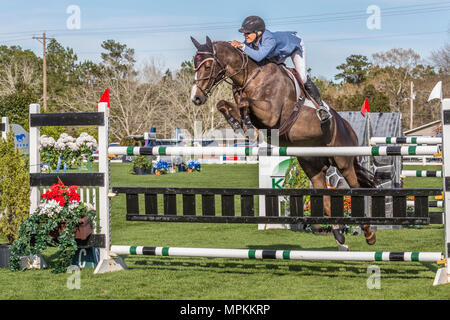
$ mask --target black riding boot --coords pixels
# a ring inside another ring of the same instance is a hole
[[[319,118],[320,119],[322,124],[328,122],[331,117],[331,113],[329,111],[324,105],[320,95],[320,93],[317,87],[313,82],[309,76],[307,76],[307,80],[305,84],[305,88],[311,96],[317,103],[320,107],[317,111]]]

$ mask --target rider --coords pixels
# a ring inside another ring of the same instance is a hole
[[[236,40],[230,42],[232,46],[240,49],[255,61],[259,62],[266,58],[278,64],[283,62],[290,56],[296,69],[300,76],[305,88],[308,92],[319,105],[318,114],[322,123],[326,123],[331,117],[329,110],[324,105],[317,87],[312,81],[306,71],[305,52],[303,41],[296,34],[296,32],[271,32],[265,28],[265,23],[259,16],[248,16],[243,22],[239,32],[244,33],[245,39],[244,44]]]

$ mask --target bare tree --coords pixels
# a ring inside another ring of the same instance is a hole
[[[218,101],[222,99],[232,100],[232,96],[231,89],[228,84],[223,83],[217,87],[204,105],[200,106],[194,105],[190,98],[193,77],[190,73],[181,73],[173,80],[167,80],[162,87],[164,94],[165,105],[164,115],[165,117],[164,132],[166,136],[176,128],[181,128],[186,130],[193,136],[196,122],[201,122],[202,134],[213,127],[225,127],[228,125],[215,107]]]
[[[126,136],[130,135],[141,134],[149,128],[154,118],[160,117],[160,98],[162,93],[157,84],[143,83],[139,82],[139,72],[128,68],[128,71],[120,70],[120,74],[115,72],[110,68],[109,72],[102,75],[102,79],[93,83],[86,83],[79,87],[75,88],[69,93],[63,97],[60,97],[58,103],[66,107],[67,110],[79,111],[94,111],[100,97],[102,93],[106,88],[110,89],[110,132],[113,138],[119,140]]]
[[[447,43],[443,48],[433,51],[431,55],[431,59],[435,65],[439,70],[439,72],[446,76],[450,76],[450,43]]]
[[[19,83],[23,84],[33,89],[37,89],[41,86],[40,82],[35,80],[39,79],[39,71],[37,66],[24,59],[21,59],[10,64],[6,64],[2,66],[3,72],[0,72],[0,95],[8,95],[14,93],[16,90],[18,82]]]
[[[413,72],[414,70],[420,62],[420,56],[411,49],[408,50],[395,48],[388,51],[373,54],[373,58],[375,67],[374,71],[376,75],[376,81],[373,83],[377,89],[386,93],[390,100],[390,102],[394,112],[401,112],[402,108],[408,100],[409,94],[410,81],[413,77]]]

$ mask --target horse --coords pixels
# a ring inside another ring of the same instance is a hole
[[[358,146],[358,139],[350,124],[339,115],[334,109],[330,107],[332,116],[327,125],[321,124],[314,107],[302,106],[296,116],[292,117],[295,108],[299,108],[296,90],[294,82],[280,66],[274,63],[256,63],[240,50],[232,46],[229,42],[219,41],[213,42],[207,36],[205,45],[190,37],[197,50],[194,60],[194,82],[191,92],[191,100],[196,105],[201,105],[205,103],[212,90],[222,81],[231,81],[235,102],[220,100],[216,106],[234,130],[246,131],[256,129],[278,129],[291,120],[287,132],[279,137],[279,146]],[[312,157],[297,157],[300,165],[316,189],[326,189],[326,171],[331,166],[335,166],[345,179],[351,188],[377,188],[373,174],[359,164],[357,157],[345,156],[331,156],[322,158]],[[363,225],[362,228],[367,244],[372,245],[376,243],[376,235],[369,225]],[[332,231],[335,239],[339,246],[344,246],[345,239],[340,226],[332,225]],[[331,202],[330,197],[324,196],[324,211],[327,216],[331,216]],[[304,92],[301,93],[303,101],[307,100]]]

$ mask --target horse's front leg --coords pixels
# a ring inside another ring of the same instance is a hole
[[[258,132],[258,131],[254,126],[251,121],[250,116],[250,108],[252,103],[252,99],[243,97],[240,101],[238,105],[238,106],[240,112],[240,116],[242,120],[242,127],[246,135],[252,140],[257,138]]]
[[[230,125],[233,129],[235,133],[243,133],[242,122],[242,121],[238,108],[237,104],[229,102],[224,100],[220,100],[216,105],[216,107],[224,116],[226,120]]]

